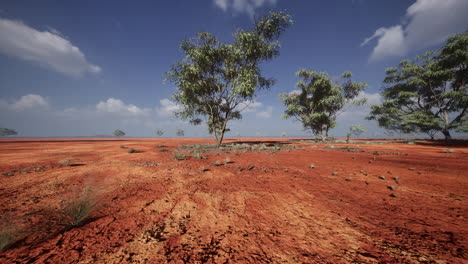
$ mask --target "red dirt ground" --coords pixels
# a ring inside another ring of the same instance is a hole
[[[4,216],[2,225],[16,226],[23,238],[0,255],[0,263],[466,263],[467,245],[468,147],[424,144],[337,144],[301,143],[280,139],[262,140],[279,142],[287,148],[277,151],[272,149],[243,152],[236,150],[203,154],[207,159],[174,160],[174,154],[180,151],[181,144],[208,143],[203,139],[127,139],[117,140],[95,139],[8,139],[0,141],[0,214]],[[51,214],[61,200],[84,186],[90,187],[100,207],[83,226],[66,230],[53,222]],[[130,153],[120,145],[140,149],[141,153]],[[60,165],[59,160],[70,159],[73,166]],[[224,161],[228,157],[232,162],[215,166],[214,161]],[[443,152],[448,148],[455,149],[454,153]]]

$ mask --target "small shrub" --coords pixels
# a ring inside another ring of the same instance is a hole
[[[221,166],[222,164],[222,162],[221,162],[217,160],[218,161],[213,162],[213,166]]]
[[[77,191],[74,192],[73,196],[62,200],[56,210],[49,210],[46,212],[47,216],[51,218],[51,222],[55,222],[55,223],[68,229],[81,226],[85,224],[89,220],[91,216],[97,209],[97,201],[92,192],[90,188],[86,187],[81,192]]]
[[[417,144],[413,141],[408,141],[407,144],[413,145]]]
[[[178,160],[186,160],[187,158],[187,156],[183,153],[175,153],[174,156],[175,159]]]
[[[162,144],[158,144],[156,147],[160,148],[164,147],[168,147],[166,145]]]
[[[232,163],[232,162],[228,156],[224,161],[225,166],[226,165]]]
[[[20,233],[18,229],[14,227],[10,226],[6,226],[1,228],[0,233],[0,252],[2,252],[8,249],[9,248],[20,239],[19,233]]]
[[[132,148],[128,150],[128,153],[140,153],[141,151],[137,149]]]
[[[195,153],[193,156],[194,158],[199,159],[205,159],[205,157],[201,155],[199,154],[201,153]]]
[[[57,162],[59,163],[59,164],[63,166],[69,166],[71,165],[71,161],[68,159],[63,159]]]
[[[447,153],[454,153],[457,151],[453,149],[445,149],[444,152]]]
[[[122,149],[126,149],[128,148],[124,145],[121,145],[120,148]]]

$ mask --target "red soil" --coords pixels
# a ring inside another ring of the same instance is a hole
[[[139,139],[117,140],[88,139],[42,140],[35,139],[13,140],[0,140],[0,174],[0,198],[0,214],[10,218],[8,224],[17,226],[25,237],[0,254],[0,263],[465,263],[467,246],[468,147],[396,144],[351,144],[325,144],[279,141],[285,145],[301,148],[275,151],[266,150],[242,153],[236,151],[207,153],[207,159],[174,160],[174,155],[181,144],[208,143],[202,139]],[[66,230],[50,222],[53,217],[43,212],[51,212],[63,197],[68,197],[81,186],[91,186],[100,207],[83,226]],[[121,144],[144,152],[130,154]],[[232,162],[214,167],[214,161],[225,161],[228,156]],[[70,159],[73,166],[59,165],[61,159]],[[362,152],[349,152],[341,147],[350,147]],[[455,149],[456,153],[444,153],[445,148]],[[201,167],[209,169],[203,173]],[[312,162],[316,168],[309,168]]]

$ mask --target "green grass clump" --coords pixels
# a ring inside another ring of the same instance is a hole
[[[124,145],[121,145],[120,148],[122,149],[126,149],[128,148]]]
[[[447,153],[454,153],[457,151],[453,149],[445,149],[444,152]]]
[[[199,159],[204,159],[207,158],[201,155],[199,154],[201,153],[195,153],[193,156],[194,158]]]
[[[128,150],[128,153],[140,153],[141,151],[137,149],[132,148]]]
[[[175,159],[178,160],[186,160],[188,157],[183,153],[175,153],[174,156]]]
[[[9,248],[20,239],[19,233],[20,233],[18,229],[12,226],[5,226],[0,229],[0,252],[6,251]]]

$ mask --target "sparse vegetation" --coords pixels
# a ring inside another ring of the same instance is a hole
[[[18,133],[15,130],[6,128],[0,128],[0,136],[6,136],[15,135]]]
[[[185,133],[183,129],[176,129],[176,135],[182,137],[186,134]]]
[[[157,129],[156,132],[156,136],[157,134],[160,138],[164,133],[165,132],[161,129]]]
[[[117,129],[113,131],[113,135],[118,137],[125,136],[125,132],[121,130]]]
[[[134,148],[132,148],[128,150],[128,153],[140,153],[143,152],[139,150]]]
[[[61,159],[63,160],[59,160],[58,163],[63,166],[69,166],[71,165],[71,161],[68,159]]]
[[[75,190],[72,196],[64,199],[61,201],[57,208],[53,209],[47,210],[43,213],[48,217],[49,217],[51,222],[64,227],[68,229],[81,226],[87,223],[87,222],[98,209],[98,202],[97,198],[93,192],[90,187],[86,187],[81,190]]]
[[[362,133],[366,132],[366,130],[363,125],[359,124],[355,124],[357,125],[352,125],[349,129],[346,135],[346,142],[349,143],[350,138],[352,135],[356,135],[358,138]]]
[[[448,149],[450,148],[444,150],[445,153],[454,153],[457,151],[453,149]]]
[[[120,148],[122,149],[126,149],[128,148],[124,145],[121,145]]]
[[[180,153],[175,153],[174,156],[175,159],[178,160],[184,160],[188,159],[188,156],[187,156],[183,153],[178,152]]]

